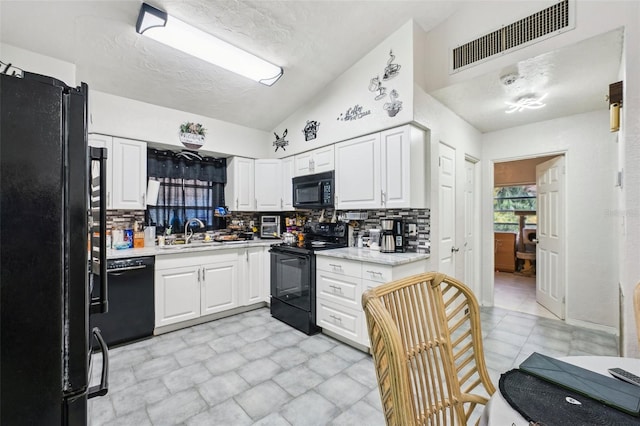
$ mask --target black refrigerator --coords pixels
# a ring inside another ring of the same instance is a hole
[[[72,88],[53,78],[25,72],[20,77],[0,74],[0,425],[88,425],[88,398],[107,394],[108,350],[102,341],[101,348],[103,365],[100,384],[90,384],[92,356],[91,343],[93,339],[102,340],[98,329],[89,330],[89,315],[108,310],[105,234],[106,207],[105,196],[106,150],[87,147],[87,84]],[[91,300],[93,285],[101,287],[101,299]]]

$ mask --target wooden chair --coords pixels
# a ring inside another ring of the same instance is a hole
[[[428,272],[385,284],[367,291],[363,294],[362,303],[366,316],[373,357],[385,418],[388,425],[466,425],[473,411],[478,404],[484,405],[495,391],[485,365],[478,303],[470,289],[459,281],[440,273]]]

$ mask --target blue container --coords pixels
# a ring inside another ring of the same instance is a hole
[[[127,243],[129,248],[133,248],[134,242],[133,229],[125,229],[124,232],[124,242],[126,242]]]

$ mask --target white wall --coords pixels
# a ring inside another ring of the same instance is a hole
[[[326,87],[316,99],[311,99],[306,105],[279,124],[274,130],[280,137],[286,128],[289,132],[285,139],[290,142],[285,151],[271,147],[271,157],[281,158],[358,136],[368,134],[411,122],[413,115],[413,21],[409,21],[346,71],[332,83]],[[369,90],[370,80],[377,76],[382,77],[389,58],[390,49],[396,57],[394,62],[401,66],[399,73],[395,78],[381,82],[388,89],[387,96],[376,102],[374,93]],[[403,109],[391,118],[382,106],[390,100],[389,93],[393,88],[399,93],[399,100],[403,102]],[[369,115],[355,121],[342,121],[337,118],[355,105],[361,105],[363,111],[372,111]],[[308,119],[320,122],[317,138],[310,141],[305,141],[303,131]],[[275,141],[272,133],[269,140]]]
[[[266,158],[268,146],[265,142],[268,138],[268,133],[263,131],[245,127],[211,118],[146,103],[92,90],[89,97],[90,117],[89,132],[99,133],[128,138],[141,140],[164,146],[171,149],[187,149],[178,141],[179,125],[186,121],[201,123],[207,129],[205,143],[199,151],[208,155],[228,156],[233,155],[255,158]]]
[[[618,323],[618,271],[615,230],[617,221],[615,211],[616,202],[615,175],[616,142],[609,130],[608,111],[597,111],[484,134],[482,138],[483,158],[482,194],[483,260],[483,302],[491,305],[493,292],[494,255],[493,238],[486,238],[493,234],[493,162],[559,153],[566,154],[566,247],[567,290],[566,322],[616,332]]]
[[[455,226],[457,233],[455,246],[460,246],[464,238],[463,233],[464,227],[464,175],[465,159],[469,157],[480,160],[482,149],[480,132],[443,105],[416,85],[414,91],[414,121],[421,126],[429,130],[431,180],[430,184],[431,190],[430,198],[431,218],[431,268],[438,270],[439,252],[437,242],[439,238],[439,220],[438,216],[439,208],[439,144],[442,142],[456,149],[456,213]],[[464,260],[461,249],[456,259],[456,270],[461,272]],[[480,289],[480,282],[466,282],[478,296]],[[477,238],[478,249],[482,238]],[[464,279],[459,272],[457,278]],[[476,253],[480,251],[476,248]],[[477,166],[481,165],[480,161]]]
[[[518,1],[485,0],[476,2],[466,2],[464,7],[441,25],[429,32],[426,44],[426,51],[429,59],[424,66],[427,77],[427,91],[433,91],[510,65],[517,62],[563,47],[568,46],[584,39],[610,31],[624,25],[637,25],[637,1],[595,0],[575,0],[575,9],[576,25],[574,29],[503,55],[499,55],[462,71],[449,75],[451,49],[539,11],[556,3],[556,0],[526,0]]]
[[[55,58],[39,54],[29,51],[7,44],[0,43],[0,57],[3,62],[11,64],[25,71],[50,76],[60,80],[72,87],[76,86],[81,82],[76,82],[76,68],[74,64],[68,63]]]

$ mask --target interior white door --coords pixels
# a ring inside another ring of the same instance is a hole
[[[464,234],[462,276],[464,277],[463,282],[476,292],[479,292],[479,288],[477,276],[478,269],[476,259],[476,239],[478,211],[476,192],[476,162],[466,158],[465,163],[464,200]]]
[[[458,249],[455,246],[455,156],[455,149],[440,142],[439,151],[439,203],[438,230],[439,234],[438,239],[438,271],[455,277],[455,255]]]
[[[536,234],[538,240],[536,258],[536,301],[560,318],[565,319],[565,285],[566,281],[565,230],[565,156],[559,156],[536,166],[537,202],[537,230]]]

